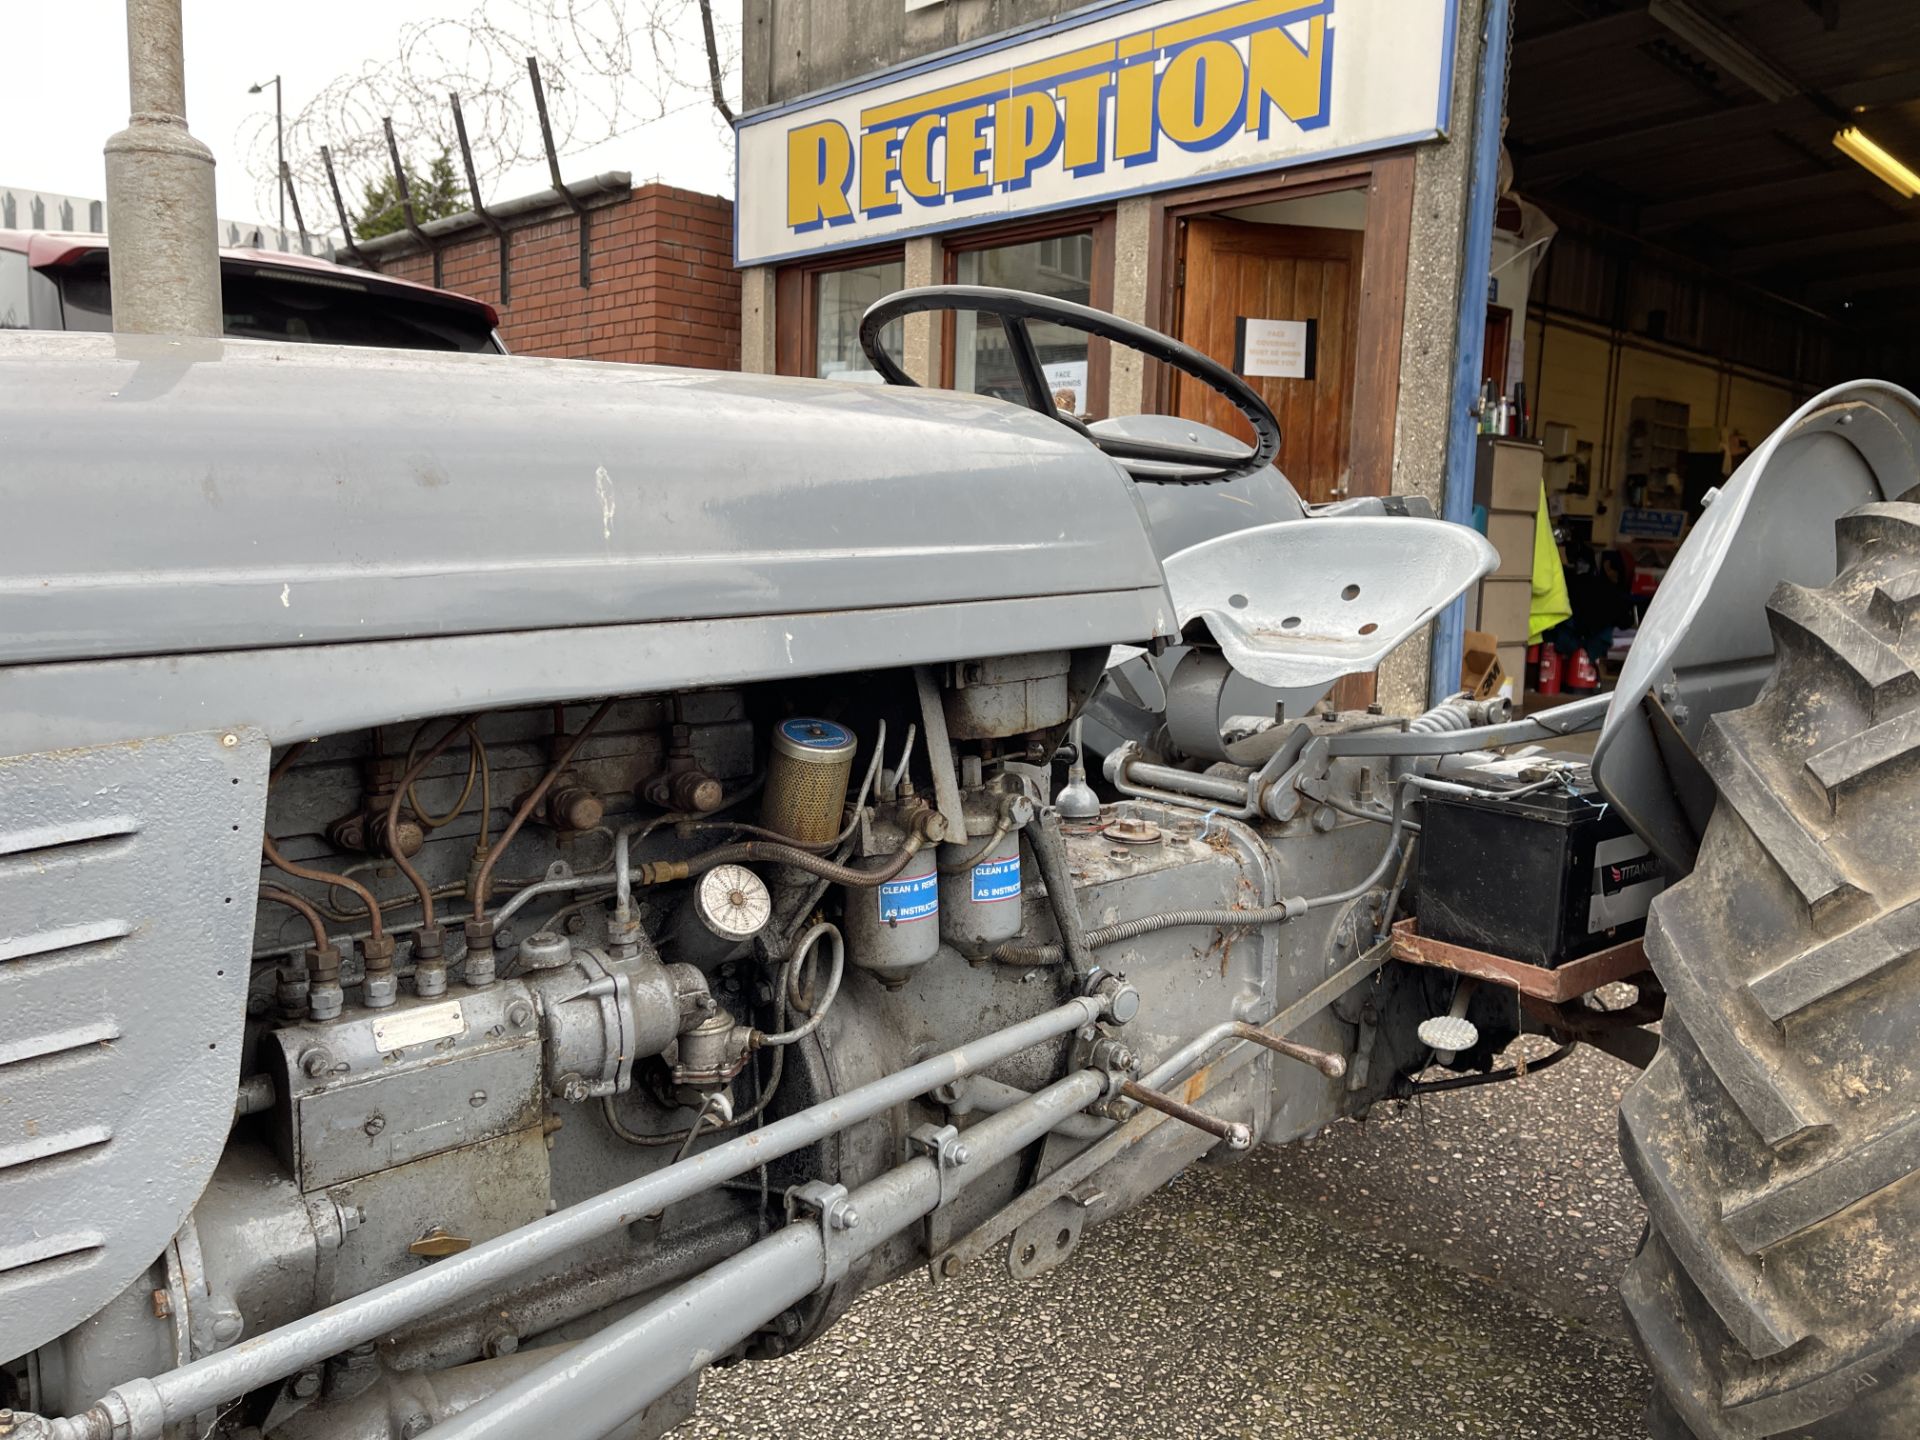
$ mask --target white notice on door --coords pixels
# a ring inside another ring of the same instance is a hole
[[[1057,409],[1067,413],[1081,416],[1087,409],[1087,388],[1088,362],[1083,360],[1052,363],[1043,366],[1043,374]]]
[[[1238,372],[1247,377],[1311,379],[1313,375],[1315,322],[1311,320],[1287,320],[1243,317],[1238,320]]]

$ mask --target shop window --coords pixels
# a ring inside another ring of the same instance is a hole
[[[996,247],[961,251],[955,258],[954,272],[959,283],[1012,288],[1084,304],[1092,303],[1094,268],[1094,236],[1089,230]],[[957,317],[954,352],[954,388],[1020,402],[1024,393],[1004,333],[996,319],[962,311]],[[1051,324],[1035,323],[1028,328],[1060,409],[1081,416],[1089,412],[1089,344],[1087,335]]]
[[[880,377],[871,367],[859,343],[860,318],[872,304],[904,287],[904,262],[896,258],[852,268],[817,273],[812,277],[813,289],[814,342],[813,373],[817,378],[877,382]],[[900,350],[900,326],[897,322],[882,333],[889,352],[898,357]]]

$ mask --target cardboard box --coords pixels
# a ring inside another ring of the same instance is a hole
[[[1481,435],[1476,456],[1475,501],[1493,511],[1534,511],[1538,508],[1543,470],[1542,448],[1538,443],[1514,438]]]
[[[1559,503],[1559,514],[1592,517],[1598,514],[1597,498],[1592,493],[1576,494],[1570,490],[1556,495],[1556,499]]]
[[[1497,646],[1497,655],[1499,666],[1511,687],[1508,697],[1518,705],[1523,698],[1526,669],[1526,644],[1516,642]]]
[[[1499,553],[1500,562],[1493,573],[1494,577],[1531,579],[1534,553],[1536,517],[1533,513],[1510,512],[1493,512],[1489,514],[1488,539]]]
[[[1529,634],[1532,594],[1531,580],[1524,578],[1496,579],[1482,581],[1478,629],[1495,635],[1497,643],[1526,643]]]
[[[1460,688],[1476,699],[1485,699],[1499,693],[1503,682],[1507,680],[1499,661],[1499,647],[1494,636],[1484,631],[1468,630],[1464,637]]]

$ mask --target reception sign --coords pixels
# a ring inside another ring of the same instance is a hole
[[[1152,0],[1134,0],[872,77],[822,97],[744,117],[739,123],[735,259],[750,264],[1088,204],[1098,200],[1428,139],[1445,131],[1455,23],[1453,0]]]

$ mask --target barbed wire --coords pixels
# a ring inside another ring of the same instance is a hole
[[[458,93],[484,199],[496,200],[490,185],[513,169],[546,160],[526,66],[529,55],[539,62],[556,149],[565,158],[704,105],[718,134],[728,129],[713,105],[698,0],[481,0],[463,17],[407,23],[399,32],[394,55],[338,77],[284,119],[286,159],[310,229],[322,233],[337,224],[319,149],[330,146],[347,210],[356,215],[366,188],[392,174],[382,120],[391,115],[403,160],[422,171],[444,150],[465,183],[448,95]],[[261,213],[272,213],[278,191],[275,122],[270,112],[244,126],[241,140]],[[740,26],[715,20],[716,47],[723,76],[737,72]]]

